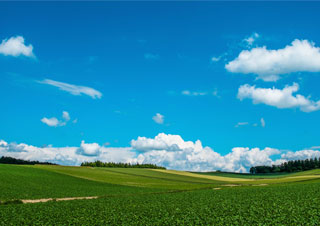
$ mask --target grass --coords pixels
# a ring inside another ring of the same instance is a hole
[[[212,187],[223,182],[211,180],[204,178],[199,178],[187,176],[171,175],[164,173],[166,170],[159,171],[155,171],[150,169],[116,168],[99,168],[85,167],[51,166],[45,166],[40,165],[34,167],[38,169],[43,169],[54,172],[75,177],[94,181],[127,186],[131,186],[145,188],[157,188],[173,190],[179,190],[194,189],[208,187]]]
[[[283,175],[261,177],[251,177],[235,174],[225,176],[224,173],[196,173],[167,170],[112,168],[71,167],[61,166],[30,166],[0,165],[0,203],[0,225],[163,225],[317,225],[320,220],[320,170],[315,170]],[[50,201],[45,203],[21,204],[20,199],[55,198],[72,197],[84,197],[87,196],[99,196],[100,198],[92,200]],[[237,184],[237,187],[225,187],[231,184]],[[261,184],[267,186],[252,186]]]
[[[197,178],[205,179],[213,181],[230,182],[240,182],[251,181],[251,179],[244,178],[228,177],[219,176],[213,175],[204,174],[187,172],[183,171],[167,170],[152,169],[154,170],[152,171],[163,172],[169,174],[179,175],[182,176],[186,176],[190,177]]]
[[[115,184],[104,183],[71,176],[44,169],[42,167],[34,166],[6,165],[0,163],[0,200],[23,199],[51,198],[70,197],[93,196],[121,194],[130,194],[134,193],[162,191],[162,188],[146,188],[142,190],[138,187],[126,186]]]

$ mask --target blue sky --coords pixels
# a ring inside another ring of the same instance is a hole
[[[263,148],[267,147],[296,151],[320,145],[319,141],[320,91],[319,49],[320,44],[319,19],[320,3],[316,2],[161,2],[97,2],[43,3],[1,2],[0,37],[3,45],[11,38],[23,37],[26,50],[32,45],[32,53],[8,53],[6,48],[0,55],[0,89],[1,111],[0,139],[10,142],[23,143],[40,147],[50,145],[57,147],[78,146],[83,141],[102,145],[107,142],[113,147],[129,147],[131,140],[139,137],[154,137],[160,133],[180,135],[185,141],[201,140],[203,146],[208,146],[224,156],[235,147]],[[79,86],[90,88],[100,93],[99,97],[65,91],[54,85],[46,84],[50,81],[71,85],[79,91]],[[282,100],[268,100],[268,94],[257,94],[256,89],[274,88],[279,96],[286,86],[294,89]],[[242,59],[227,67],[230,62],[236,61],[242,51],[247,51],[252,58],[249,63]],[[280,50],[275,61],[268,61],[272,54],[268,50]],[[46,125],[43,118],[59,120],[54,126]],[[240,97],[239,88],[246,84],[246,93]],[[298,51],[304,48],[311,52],[305,56]],[[67,112],[71,119],[62,118],[62,111]],[[252,62],[257,64],[258,68],[249,68]],[[255,48],[262,53],[254,54]],[[288,57],[280,58],[288,52]],[[299,99],[297,93],[305,98]],[[262,118],[266,126],[261,123]]]

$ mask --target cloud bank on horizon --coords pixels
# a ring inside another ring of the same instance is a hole
[[[193,171],[214,171],[218,170],[230,172],[240,172],[245,173],[253,166],[279,164],[285,161],[320,157],[320,151],[312,149],[302,150],[294,152],[292,151],[285,151],[274,148],[267,147],[263,149],[243,147],[235,147],[227,155],[221,155],[209,147],[203,145],[199,139],[195,142],[189,141],[185,141],[178,135],[173,135],[161,133],[154,138],[140,137],[131,141],[131,147],[111,147],[101,146],[97,143],[86,143],[82,141],[80,147],[54,147],[50,146],[44,147],[38,147],[26,144],[7,143],[6,141],[0,140],[0,156],[7,156],[29,160],[34,160],[45,161],[65,165],[79,165],[85,161],[93,161],[98,160],[107,162],[150,163],[166,167],[169,169]],[[278,158],[271,160],[273,156],[278,156]]]

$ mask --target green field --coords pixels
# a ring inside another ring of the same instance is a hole
[[[320,170],[307,171],[298,173],[263,177],[240,174],[210,173],[194,173],[178,171],[164,170],[117,168],[99,168],[35,165],[37,166],[0,165],[0,198],[2,202],[15,199],[26,200],[35,200],[45,198],[61,198],[98,196],[98,199],[86,200],[53,201],[38,203],[0,205],[0,225],[163,225],[318,225],[320,221]]]

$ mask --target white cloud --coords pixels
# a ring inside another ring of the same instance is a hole
[[[70,116],[68,112],[64,111],[63,112],[62,118],[66,121],[69,121],[70,120]]]
[[[84,86],[80,86],[66,83],[56,81],[48,79],[46,79],[42,81],[38,81],[39,83],[46,84],[57,87],[61,90],[68,92],[73,95],[80,95],[84,94],[89,96],[94,99],[99,99],[102,97],[102,93],[92,88]]]
[[[253,44],[256,40],[257,39],[261,36],[257,33],[253,33],[252,35],[247,38],[246,38],[242,41],[246,42],[249,47],[253,45]]]
[[[161,133],[154,138],[139,137],[135,140],[131,140],[131,147],[122,147],[116,148],[101,146],[96,143],[86,143],[82,141],[80,147],[51,147],[53,146],[38,147],[22,143],[18,144],[14,143],[8,143],[2,140],[0,142],[0,156],[8,156],[28,160],[46,161],[66,165],[79,165],[85,161],[94,161],[99,160],[105,162],[151,163],[167,167],[169,169],[193,171],[213,171],[218,170],[234,172],[247,172],[253,166],[278,164],[282,162],[290,160],[320,157],[320,150],[303,150],[294,152],[290,151],[285,152],[274,148],[268,148],[261,149],[257,148],[237,147],[233,148],[231,152],[225,155],[221,155],[209,147],[204,147],[199,139],[195,142],[189,141],[185,141],[178,135],[173,135]],[[281,155],[278,159],[273,161],[270,156]]]
[[[0,140],[0,147],[3,146],[7,146],[9,144],[3,140]]]
[[[94,148],[96,148],[95,142],[94,144],[85,144],[80,147],[54,147],[50,146],[46,147],[38,147],[22,143],[20,144],[12,143],[0,146],[0,156],[8,156],[28,160],[48,161],[49,162],[65,165],[79,165],[85,161],[94,161],[99,160],[105,162],[126,162],[134,157],[135,153],[131,151],[131,147],[121,148],[115,148],[99,147],[98,151]],[[86,153],[83,154],[78,150],[83,148]],[[93,155],[95,151],[100,153],[97,155]],[[92,154],[87,156],[87,153]]]
[[[18,36],[14,37],[10,37],[12,38],[2,40],[1,44],[0,45],[0,54],[2,54],[6,56],[12,56],[17,57],[21,55],[23,55],[29,57],[34,57],[33,50],[33,46],[30,44],[26,46],[24,42],[24,38],[21,36]]]
[[[144,58],[148,60],[156,60],[160,58],[160,56],[156,54],[146,53],[145,55],[144,53]]]
[[[100,154],[100,150],[101,148],[99,144],[97,143],[85,143],[85,141],[82,141],[79,149],[78,150],[80,154],[85,155],[92,156],[96,156]]]
[[[217,57],[212,57],[211,60],[212,62],[216,62],[220,61],[221,57],[221,56]]]
[[[312,158],[312,159],[316,157],[319,158],[320,156],[320,151],[316,150],[300,150],[302,151],[298,151],[294,152],[290,151],[286,153],[281,155],[281,157],[282,159],[287,161],[292,160],[301,160],[308,159]]]
[[[163,124],[164,122],[164,116],[159,113],[155,113],[157,114],[151,118],[155,121],[153,122],[155,122],[159,124]]]
[[[259,79],[266,81],[275,81],[279,79],[281,74],[288,74],[294,72],[320,72],[320,48],[316,47],[314,43],[307,40],[300,40],[296,39],[289,45],[282,49],[273,50],[269,50],[265,47],[259,47],[241,51],[238,57],[224,66],[229,72],[248,74],[250,73],[257,74]]]
[[[244,126],[250,124],[247,122],[239,122],[234,126],[237,127]]]
[[[273,161],[271,160],[270,156],[281,153],[278,149],[268,148],[261,150],[258,148],[253,148],[253,149],[237,147],[232,149],[232,152],[224,156],[221,155],[209,147],[203,147],[200,139],[195,142],[189,141],[185,141],[178,135],[169,135],[161,133],[154,138],[138,137],[137,141],[132,139],[131,144],[132,148],[142,152],[136,158],[131,160],[132,162],[147,163],[151,163],[164,166],[170,169],[198,171],[209,171],[216,170],[240,172],[246,172],[252,165],[271,165]]]
[[[70,116],[68,112],[64,111],[63,110],[62,116],[62,120],[57,119],[56,117],[48,118],[45,117],[41,119],[41,123],[42,122],[52,127],[65,126],[70,119]],[[76,123],[75,121],[74,123]]]
[[[265,127],[265,123],[266,125],[264,118],[261,118],[260,121],[262,127]]]
[[[320,110],[320,101],[312,101],[308,96],[307,98],[302,95],[298,94],[292,95],[299,90],[299,85],[295,83],[291,86],[286,85],[283,89],[269,88],[256,88],[255,86],[251,86],[247,84],[243,85],[239,87],[237,97],[241,100],[248,98],[253,100],[253,104],[259,104],[261,103],[279,108],[281,109],[286,108],[298,108],[304,112],[310,112]]]
[[[131,147],[135,149],[140,151],[161,150],[175,151],[175,150],[187,148],[194,147],[194,143],[190,141],[186,142],[179,135],[175,135],[160,133],[154,138],[138,137],[137,140],[132,140],[131,143]]]
[[[41,119],[41,123],[42,122],[48,125],[48,126],[57,127],[60,123],[58,119],[54,117],[50,118],[47,118],[45,117]]]

